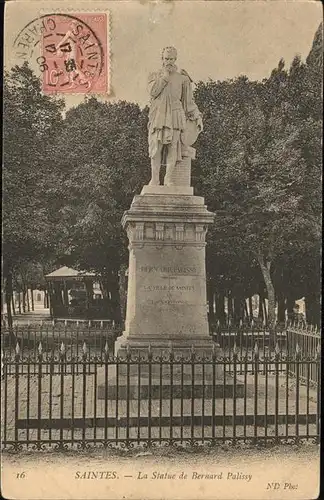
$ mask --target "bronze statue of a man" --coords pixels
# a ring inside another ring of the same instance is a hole
[[[151,98],[149,117],[149,155],[151,159],[152,176],[149,185],[160,185],[159,176],[161,165],[166,164],[166,174],[164,180],[164,185],[168,186],[172,185],[172,174],[177,162],[182,160],[183,147],[185,147],[183,139],[186,131],[188,121],[197,128],[197,134],[202,131],[203,126],[200,112],[193,100],[191,79],[185,70],[178,71],[175,62],[177,58],[177,50],[173,47],[165,47],[162,52],[162,70],[149,75],[148,85]]]

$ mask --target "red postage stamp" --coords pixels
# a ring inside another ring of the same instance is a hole
[[[43,31],[41,43],[41,55],[38,62],[42,73],[42,88],[45,93],[107,93],[109,82],[109,59],[108,34],[109,18],[107,13],[82,13],[80,14],[53,14],[48,17],[46,25],[48,29]]]

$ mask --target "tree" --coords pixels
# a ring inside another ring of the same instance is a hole
[[[22,67],[16,66],[9,72],[5,73],[4,98],[4,156],[3,179],[3,273],[6,284],[6,296],[8,323],[12,326],[11,305],[13,274],[18,266],[23,262],[38,260],[40,256],[49,254],[53,251],[52,230],[48,218],[49,208],[46,198],[46,186],[48,182],[48,159],[51,155],[54,142],[53,138],[61,126],[62,120],[61,113],[63,109],[63,102],[55,98],[42,94],[40,81],[34,74],[26,62]]]
[[[147,113],[141,111],[138,105],[124,101],[112,104],[98,102],[94,97],[67,112],[62,131],[57,140],[53,162],[61,167],[52,191],[52,205],[57,207],[52,212],[52,223],[56,225],[58,239],[64,242],[65,251],[61,257],[61,263],[96,272],[100,278],[105,297],[110,296],[113,303],[116,321],[120,322],[119,274],[127,262],[127,242],[121,223],[123,212],[129,208],[134,194],[138,193],[149,173],[148,164],[146,131]]]
[[[222,234],[222,244],[227,238],[226,251],[236,263],[239,259],[248,262],[257,261],[266,287],[269,304],[269,328],[273,329],[275,322],[276,293],[274,283],[275,268],[288,257],[293,260],[311,250],[320,237],[319,215],[319,133],[321,125],[315,117],[310,118],[310,114],[318,114],[318,96],[317,79],[312,76],[299,58],[295,58],[289,71],[284,70],[284,61],[280,62],[269,78],[261,82],[249,82],[245,76],[232,81],[199,83],[195,93],[196,100],[204,115],[205,131],[200,137],[198,148],[198,164],[195,172],[196,182],[209,207],[216,212],[216,229],[211,234],[210,242],[214,249],[215,258],[225,258],[221,255],[219,234]]]

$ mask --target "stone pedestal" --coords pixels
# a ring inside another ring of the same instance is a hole
[[[193,196],[190,192],[191,186],[144,186],[141,195],[135,196],[129,210],[123,215],[122,223],[129,238],[129,259],[127,305],[125,332],[115,343],[115,351],[119,359],[141,359],[140,368],[137,362],[120,363],[111,367],[107,385],[99,386],[98,397],[112,399],[144,399],[193,398],[231,398],[242,397],[243,384],[233,384],[232,377],[224,373],[223,365],[214,361],[221,355],[219,346],[215,345],[209,333],[207,311],[205,256],[207,226],[213,222],[214,215],[206,209],[203,197]],[[200,360],[204,357],[212,361],[203,366]],[[161,369],[160,356],[166,360]],[[179,358],[186,358],[184,363]]]
[[[149,346],[158,354],[172,345],[172,349],[181,350],[186,357],[193,346],[199,354],[211,353],[212,343],[208,329],[206,289],[205,252],[207,226],[213,222],[213,214],[206,209],[203,198],[187,194],[181,186],[168,187],[164,186],[153,187],[145,186],[140,196],[135,196],[130,209],[124,214],[122,222],[129,238],[129,265],[126,322],[124,335],[118,341],[119,347],[127,346],[133,351],[145,349]]]

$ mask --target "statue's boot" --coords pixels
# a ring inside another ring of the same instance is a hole
[[[175,166],[173,163],[171,164],[167,164],[166,168],[166,172],[164,180],[164,185],[167,186],[173,186],[174,184],[173,180],[172,182],[173,173]]]
[[[158,186],[160,183],[159,177],[160,167],[160,162],[155,161],[154,157],[153,159],[152,157],[151,164],[151,179],[149,183],[150,186]]]

